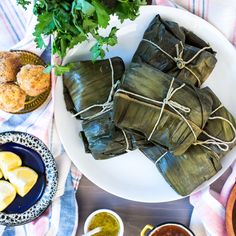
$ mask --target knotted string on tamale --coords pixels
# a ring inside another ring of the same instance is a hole
[[[64,91],[64,96],[68,111],[73,113],[77,113],[91,106],[95,105],[104,104],[107,100],[110,94],[112,86],[112,79],[114,79],[114,83],[120,80],[124,72],[125,68],[124,64],[121,58],[115,57],[110,59],[102,60],[94,62],[90,61],[83,61],[75,62],[73,67],[70,72],[65,73],[63,77]],[[87,117],[97,113],[103,108],[100,107],[95,107],[83,113],[76,117],[83,119]],[[112,78],[112,73],[114,73],[114,78]],[[110,63],[112,63],[112,69]]]
[[[139,145],[140,150],[151,160],[153,161],[165,179],[173,188],[177,192],[182,195],[188,195],[201,184],[216,174],[221,168],[220,158],[226,155],[236,144],[236,120],[229,111],[225,108],[217,97],[210,88],[205,88],[211,96],[213,101],[213,110],[202,132],[199,136],[197,141],[182,155],[177,157],[174,156],[164,148],[159,145],[153,145],[152,143]]]
[[[146,64],[140,64],[132,63],[125,74],[120,88],[114,96],[114,121],[116,125],[122,129],[142,135],[155,144],[159,144],[165,147],[176,156],[181,155],[187,150],[200,134],[208,119],[212,111],[212,100],[206,89],[199,89],[193,86],[185,84],[181,81],[177,79],[173,80],[170,76]],[[170,88],[173,89],[171,98],[167,99]],[[158,120],[158,125],[155,127]]]
[[[146,30],[143,36],[143,40],[140,43],[131,61],[139,63],[144,62],[176,78],[179,78],[185,82],[194,85],[200,86],[208,77],[214,68],[217,61],[215,57],[215,53],[209,46],[209,45],[193,33],[180,26],[175,22],[163,20],[158,14],[152,21]]]
[[[156,146],[150,143],[149,146],[139,148],[156,166],[162,175],[165,179],[176,192],[183,196],[189,195],[193,191],[200,185],[204,182],[209,179],[217,173],[221,168],[221,164],[218,155],[212,151],[204,147],[198,145],[190,147],[183,155],[176,157],[169,152],[161,146]]]
[[[211,96],[213,101],[213,110],[204,128],[202,134],[198,138],[197,143],[206,146],[212,150],[220,156],[218,157],[222,157],[236,145],[236,121],[232,114],[224,107],[219,99],[210,88],[206,88]]]

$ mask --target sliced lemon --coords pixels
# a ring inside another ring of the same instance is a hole
[[[15,198],[16,196],[16,191],[13,185],[10,183],[4,180],[0,180],[0,211],[3,211],[6,207],[10,205]]]
[[[9,181],[13,184],[16,189],[16,192],[22,197],[24,197],[32,188],[35,184],[38,178],[38,174],[35,171],[28,167],[19,167],[15,169],[14,170],[8,171],[8,175]]]
[[[0,152],[0,168],[2,172],[5,179],[8,179],[7,173],[8,171],[16,168],[22,165],[22,162],[20,157],[14,153],[12,152],[2,151],[4,152]]]
[[[0,180],[3,176],[3,174],[1,170],[0,171]]]

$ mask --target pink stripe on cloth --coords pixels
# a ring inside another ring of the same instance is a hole
[[[18,11],[16,15],[16,10],[15,6],[10,2],[12,1],[5,1],[4,4],[5,9],[4,10],[7,15],[8,15],[9,19],[12,19],[10,20],[15,23],[14,24],[15,31],[16,29],[19,36],[21,40],[22,39],[25,33],[25,30],[20,22],[19,18],[17,18],[17,14],[18,14],[19,17],[23,18],[23,15],[19,15],[21,13]]]
[[[231,42],[236,46],[236,13],[235,15],[234,28],[233,29],[232,38]]]
[[[167,6],[174,7],[174,5],[171,1],[163,0],[156,0],[156,4],[158,5]]]
[[[3,122],[8,120],[12,115],[1,110],[0,111],[0,122]]]
[[[220,196],[220,200],[224,207],[226,207],[227,201],[231,190],[235,184],[236,182],[236,160],[232,166],[232,172],[226,181],[221,191]]]
[[[52,121],[53,108],[53,103],[49,103],[46,107],[46,108],[40,116],[38,116],[38,118],[34,124],[26,129],[26,132],[29,133],[36,135],[39,138],[44,141],[44,142],[49,148],[49,136],[48,138],[49,133],[48,128],[50,125]]]
[[[201,16],[201,8],[200,10],[201,2],[203,1],[198,1],[198,7],[197,11],[198,9],[197,14],[199,16]]]
[[[15,37],[15,36],[10,29],[10,28],[5,18],[1,12],[1,9],[0,11],[0,22],[1,28],[2,26],[5,31],[6,32],[3,32],[3,35],[7,35],[3,38],[6,38],[4,39],[8,41],[9,39],[10,41],[11,42],[7,42],[10,44],[11,44],[11,45],[16,43],[17,41]]]
[[[206,0],[206,7],[205,18],[208,22],[209,18],[208,20],[209,10],[209,1],[211,0]]]
[[[212,192],[211,192],[208,187],[207,189],[199,192],[195,194],[190,197],[190,201],[201,220],[206,230],[209,234],[209,235],[216,236],[227,236],[224,217],[225,213],[225,209],[217,199],[217,194]]]
[[[40,216],[42,217],[38,218],[30,224],[28,224],[29,232],[30,232],[35,236],[44,236],[48,232],[50,224],[49,219],[49,215],[51,211],[51,207],[50,207]]]
[[[71,166],[71,173],[73,184],[74,189],[77,190],[79,185],[79,180],[80,180],[82,176],[81,172],[78,171],[78,170],[74,165],[73,163]]]

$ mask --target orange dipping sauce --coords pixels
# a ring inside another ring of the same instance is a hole
[[[154,231],[155,232],[152,232],[150,236],[192,236],[192,234],[188,233],[185,229],[175,225],[164,225],[162,226]]]

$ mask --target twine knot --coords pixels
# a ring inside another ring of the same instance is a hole
[[[201,49],[191,58],[187,61],[184,61],[183,56],[185,47],[184,46],[183,42],[181,40],[178,45],[177,43],[175,46],[176,50],[176,57],[174,57],[164,50],[158,45],[147,39],[143,39],[143,41],[145,41],[151,44],[156,47],[163,53],[171,59],[176,63],[177,68],[181,70],[184,69],[188,70],[196,79],[200,88],[201,84],[201,80],[200,79],[194,72],[191,68],[187,66],[190,63],[204,51],[212,48],[209,46],[207,46]]]
[[[185,63],[183,59],[181,58],[175,58],[177,57],[174,58],[178,69],[183,69],[185,67]]]
[[[168,91],[165,98],[161,101],[159,101],[143,96],[139,94],[134,93],[123,89],[119,89],[115,92],[117,93],[122,92],[126,94],[131,95],[137,98],[143,99],[147,101],[152,102],[155,104],[161,105],[161,108],[160,113],[156,122],[149,136],[148,135],[148,140],[150,140],[156,129],[160,121],[164,111],[165,106],[167,105],[175,111],[186,123],[189,127],[193,135],[195,140],[197,140],[196,134],[195,133],[191,125],[188,121],[180,111],[188,113],[192,112],[190,111],[192,110],[188,107],[182,105],[172,100],[171,99],[176,92],[182,89],[185,85],[184,83],[178,87],[176,88],[173,87],[174,81],[176,79],[172,78]]]
[[[176,53],[177,57],[174,57],[174,59],[178,68],[181,69],[185,68],[186,63],[183,59],[184,46],[181,40],[180,43],[181,44],[177,44],[175,45],[176,51]]]
[[[163,103],[167,104],[169,100],[169,97],[168,99],[167,97],[163,99]]]
[[[156,123],[155,124],[148,138],[148,140],[150,140],[156,129],[160,121],[164,111],[165,105],[167,105],[173,109],[176,113],[182,117],[185,122],[186,122],[194,136],[195,140],[197,139],[196,135],[193,129],[189,123],[186,119],[180,112],[181,111],[188,113],[192,112],[190,111],[192,110],[188,107],[186,107],[176,102],[171,100],[172,96],[179,90],[183,88],[185,85],[184,83],[180,86],[174,89],[173,86],[174,82],[174,78],[172,78],[172,80],[166,96],[161,103],[162,105],[160,113]]]
[[[113,96],[116,88],[119,86],[120,82],[118,79],[115,84],[114,74],[114,70],[111,59],[109,57],[109,62],[111,70],[111,81],[112,83],[110,92],[108,97],[105,103],[99,104],[95,104],[88,107],[73,115],[72,117],[75,117],[94,108],[101,108],[101,110],[93,115],[83,118],[85,120],[90,120],[99,116],[107,112],[108,111],[112,110],[113,106]]]
[[[203,133],[210,139],[208,139],[204,141],[198,140],[193,144],[196,145],[200,145],[206,147],[205,145],[213,145],[217,146],[220,150],[225,152],[229,151],[231,145],[236,142],[236,130],[232,122],[229,120],[223,117],[219,116],[212,116],[215,112],[224,107],[223,106],[222,104],[214,110],[212,112],[210,118],[209,116],[209,120],[219,120],[223,122],[226,122],[232,130],[234,138],[230,141],[223,140],[219,138],[215,137],[211,135],[207,132],[203,130]]]

